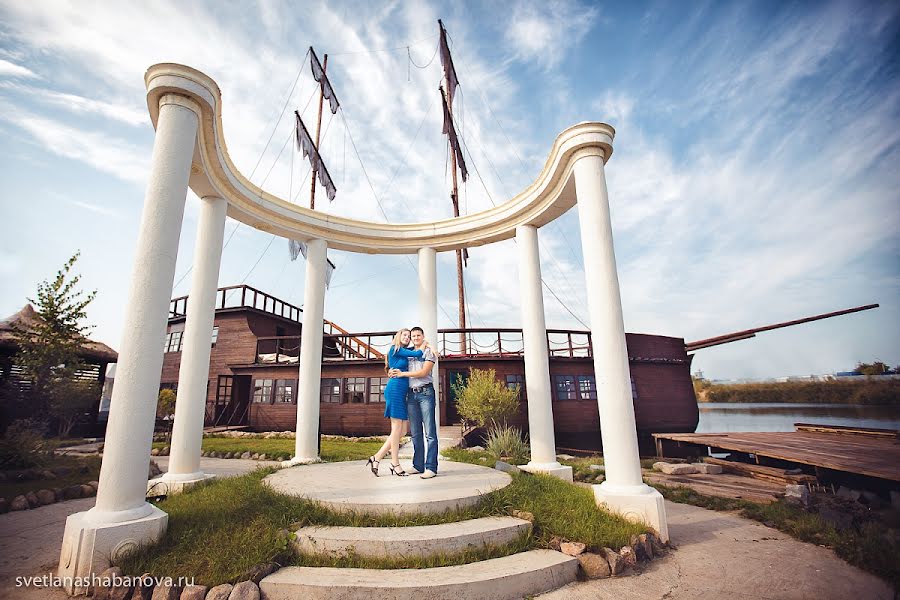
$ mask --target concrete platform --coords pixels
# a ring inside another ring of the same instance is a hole
[[[528,534],[531,529],[531,522],[511,517],[486,517],[464,521],[437,525],[404,527],[338,527],[318,526],[304,527],[296,531],[295,546],[301,553],[334,556],[346,556],[352,553],[358,556],[382,558],[421,557],[459,554],[470,549],[502,546]]]
[[[438,514],[452,509],[469,507],[477,504],[481,496],[511,483],[511,477],[507,474],[488,467],[445,461],[441,462],[438,476],[425,481],[416,475],[405,477],[392,476],[387,466],[389,461],[383,461],[379,477],[375,477],[369,470],[364,460],[336,463],[323,463],[286,468],[268,476],[262,481],[278,492],[314,500],[334,510],[382,514]]]
[[[338,598],[345,600],[371,600],[375,598],[387,600],[458,600],[462,598],[502,600],[523,598],[558,588],[576,580],[579,560],[552,550],[533,550],[510,556],[462,565],[424,569],[383,570],[301,567],[286,567],[260,581],[262,596],[268,600],[285,600],[297,598],[315,599]]]

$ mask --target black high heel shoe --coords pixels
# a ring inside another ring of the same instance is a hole
[[[371,472],[378,478],[379,465],[380,461],[374,459],[374,456],[370,456],[368,460],[366,466],[370,468]]]
[[[403,477],[408,476],[408,473],[405,472],[400,464],[396,465],[390,464],[391,474]]]

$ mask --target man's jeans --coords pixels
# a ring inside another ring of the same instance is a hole
[[[413,462],[413,467],[421,472],[427,469],[437,473],[438,467],[438,444],[435,417],[435,391],[433,385],[428,385],[420,392],[415,392],[410,388],[407,397],[407,404],[410,427],[410,433],[414,451]],[[424,431],[424,444],[425,448],[423,448],[423,429]]]

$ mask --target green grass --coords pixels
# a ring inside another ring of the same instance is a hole
[[[73,470],[71,474],[53,479],[38,479],[22,481],[16,481],[16,476],[25,470],[14,470],[4,471],[8,479],[0,483],[0,496],[10,501],[17,496],[26,494],[30,491],[36,492],[42,489],[64,488],[69,486],[98,480],[101,460],[99,456],[76,457],[72,456],[49,456],[42,466],[31,470],[42,471],[60,467],[67,467]]]
[[[679,486],[673,487],[660,484],[652,484],[668,500],[720,511],[738,511],[742,517],[762,522],[802,541],[830,547],[840,557],[849,563],[879,576],[893,585],[895,590],[900,590],[900,544],[896,530],[877,523],[867,523],[858,529],[852,528],[845,531],[839,531],[825,521],[817,514],[781,500],[768,504],[759,504],[745,500],[720,498],[702,495],[689,488]]]
[[[548,476],[515,474],[509,486],[486,495],[477,507],[434,515],[375,515],[336,513],[312,502],[279,494],[266,487],[260,480],[274,469],[261,469],[245,476],[215,480],[183,494],[171,496],[158,506],[169,514],[169,530],[158,545],[143,548],[120,564],[126,574],[152,573],[158,575],[196,577],[199,584],[208,585],[237,581],[241,575],[257,564],[273,560],[283,565],[333,566],[379,568],[420,568],[458,564],[502,556],[532,548],[546,547],[550,538],[556,536],[583,542],[591,549],[606,547],[618,548],[628,543],[632,535],[645,532],[644,526],[628,522],[597,507],[591,491]],[[533,532],[508,545],[427,559],[375,560],[358,557],[326,558],[298,555],[279,530],[293,531],[304,525],[382,526],[407,526],[446,523],[492,515],[509,515],[514,510],[524,510],[534,514]]]
[[[277,457],[288,458],[294,455],[295,439],[273,438],[269,439],[257,438],[204,437],[202,443],[202,451],[253,453],[266,454],[268,458]],[[330,462],[365,459],[374,454],[384,442],[376,439],[358,441],[354,442],[345,439],[322,437],[320,457],[325,461]],[[167,442],[153,442],[153,448],[162,448],[170,444]]]

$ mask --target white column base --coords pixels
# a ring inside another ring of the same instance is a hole
[[[654,529],[663,543],[668,542],[669,538],[664,500],[661,494],[655,489],[645,484],[630,486],[614,486],[603,483],[592,486],[597,504],[601,505],[631,521],[645,523]]]
[[[98,574],[110,566],[111,562],[118,559],[142,545],[157,541],[163,536],[167,528],[168,514],[151,504],[151,514],[139,519],[114,523],[97,523],[92,520],[87,511],[74,514],[67,517],[61,551],[58,574],[63,580],[65,591],[71,595],[79,595],[87,593],[92,574]]]
[[[202,482],[215,478],[215,474],[208,474],[201,472],[184,474],[177,474],[171,475],[168,473],[147,482],[147,496],[155,496],[170,495],[180,493]]]
[[[568,482],[573,482],[573,471],[572,467],[562,465],[558,462],[548,463],[536,463],[532,461],[525,465],[518,466],[519,469],[530,473],[540,473],[547,474]]]
[[[281,462],[281,467],[284,468],[296,466],[301,465],[305,465],[319,463],[323,462],[321,458],[317,457],[307,458],[301,458],[295,457],[288,460]]]

